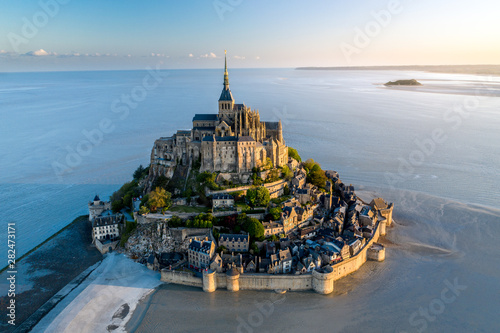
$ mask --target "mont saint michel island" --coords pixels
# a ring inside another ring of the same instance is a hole
[[[236,292],[240,290],[272,290],[278,292],[312,290],[321,294],[333,293],[334,282],[359,269],[368,260],[383,262],[387,253],[384,245],[378,242],[392,224],[393,204],[377,196],[366,202],[358,196],[353,185],[344,183],[336,171],[323,169],[312,157],[304,161],[295,149],[286,145],[283,134],[286,130],[281,122],[261,121],[259,111],[244,104],[237,104],[230,89],[227,62],[225,58],[222,90],[217,104],[219,113],[195,113],[192,119],[192,128],[188,130],[181,129],[169,136],[159,138],[153,143],[149,167],[139,166],[133,176],[133,180],[125,184],[111,196],[110,201],[102,201],[97,194],[88,204],[93,243],[101,253],[115,251],[122,252],[153,270],[161,272],[161,281],[170,283],[199,287],[209,293],[221,288]]]

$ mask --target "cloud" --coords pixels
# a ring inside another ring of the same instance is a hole
[[[206,54],[199,56],[202,58],[217,58],[216,54],[212,52],[210,54]]]
[[[0,49],[0,57],[6,57],[17,56],[18,54],[14,52],[7,51],[2,49],[1,51]]]
[[[242,60],[246,59],[246,57],[244,56],[240,56],[236,55],[232,58]]]
[[[260,60],[260,56],[256,56],[256,60]]]
[[[44,56],[53,55],[53,54],[46,51],[42,49],[41,49],[34,51],[30,51],[24,54],[27,56]]]
[[[193,57],[193,54],[191,53],[187,56],[191,58]]]

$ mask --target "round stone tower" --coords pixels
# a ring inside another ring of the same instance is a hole
[[[216,286],[215,277],[216,276],[215,271],[209,270],[205,270],[207,271],[203,271],[203,290],[206,292],[213,292],[216,290]]]
[[[227,290],[230,291],[239,291],[239,278],[240,274],[238,270],[234,267],[233,266],[226,274]]]
[[[380,236],[385,236],[386,234],[387,220],[383,220],[379,222],[380,234],[379,232]]]
[[[334,291],[333,269],[331,266],[327,266],[320,271],[314,270],[312,274],[312,286],[314,291],[321,294],[329,294]]]
[[[385,248],[382,244],[378,243],[373,243],[367,251],[367,257],[370,261],[371,260],[380,262],[385,260]]]

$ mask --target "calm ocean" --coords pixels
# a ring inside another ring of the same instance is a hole
[[[395,201],[395,228],[391,229],[387,238],[388,256],[384,264],[368,264],[354,277],[338,284],[344,295],[333,298],[292,292],[282,304],[274,306],[276,319],[263,322],[259,329],[272,331],[278,323],[283,331],[299,331],[311,327],[356,333],[369,326],[376,331],[442,331],[452,329],[458,331],[491,331],[497,329],[498,304],[500,195],[500,77],[392,71],[307,71],[288,69],[233,69],[228,75],[235,100],[259,109],[262,120],[282,121],[286,143],[296,148],[304,159],[313,158],[325,168],[337,170],[345,182]],[[69,72],[33,73],[0,73],[0,199],[5,227],[0,230],[0,239],[6,239],[6,222],[16,222],[18,257],[69,223],[77,216],[87,212],[87,203],[97,193],[104,199],[129,179],[139,163],[147,166],[152,145],[157,137],[171,135],[176,129],[190,129],[193,113],[216,113],[218,96],[222,87],[223,70],[164,70],[157,88],[143,90],[143,81],[151,79],[147,71]],[[243,318],[257,310],[251,301],[267,294],[242,292],[237,294],[218,293],[218,306],[228,312],[227,325],[238,326],[237,315]],[[410,89],[387,88],[382,85],[388,80],[418,79],[424,86]],[[440,301],[442,289],[457,280],[463,287],[451,303]],[[190,303],[183,307],[184,293],[177,296],[178,302],[165,302],[164,306],[182,307],[183,316],[167,316],[172,324],[194,311]],[[178,323],[186,329],[200,329],[214,318],[208,313],[204,320]],[[153,307],[143,321],[144,329],[159,322]],[[191,296],[199,302],[214,302],[198,293]],[[291,307],[295,310],[293,318],[286,315]],[[130,94],[136,98],[123,103]],[[426,317],[419,310],[432,313]],[[197,311],[192,316],[206,315]]]

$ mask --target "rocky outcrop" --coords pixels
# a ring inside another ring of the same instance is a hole
[[[186,252],[189,244],[189,239],[184,239],[175,235],[165,222],[155,222],[157,223],[139,224],[133,234],[129,238],[125,246],[125,251],[132,256],[143,257],[151,253],[174,252]]]

